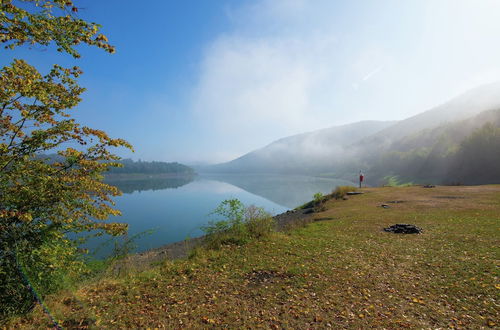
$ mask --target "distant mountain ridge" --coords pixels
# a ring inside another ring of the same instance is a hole
[[[366,138],[359,141],[359,143],[374,149],[388,146],[393,142],[425,129],[431,129],[453,122],[469,118],[488,110],[500,109],[500,82],[481,86],[465,92],[442,104],[421,113],[400,121]]]
[[[280,139],[262,148],[246,154],[230,162],[216,165],[208,168],[209,172],[238,172],[271,173],[277,172],[284,173],[311,173],[322,168],[328,167],[335,159],[348,151],[347,146],[358,140],[375,133],[394,124],[394,121],[363,121],[346,125],[332,127],[311,132],[299,134]]]
[[[404,172],[419,173],[421,178],[425,177],[422,171],[434,172],[429,177],[437,180],[438,175],[444,176],[449,162],[457,161],[454,157],[442,158],[435,156],[440,152],[447,153],[456,152],[467,137],[486,123],[492,123],[495,128],[500,126],[500,98],[500,83],[484,85],[468,91],[434,108],[400,121],[364,121],[286,137],[273,142],[263,148],[252,151],[238,158],[226,163],[205,167],[202,171],[217,173],[271,173],[294,174],[331,174],[338,178],[353,179],[359,168],[374,173],[379,177],[390,174],[397,175]],[[413,166],[406,161],[413,157],[421,163],[421,171],[405,171],[400,165]],[[494,132],[485,130],[480,134],[491,135],[490,140],[496,138]],[[439,170],[432,168],[434,161],[441,166]],[[393,158],[394,152],[398,152],[400,156]],[[490,147],[500,149],[500,145]],[[386,160],[393,159],[393,163]]]

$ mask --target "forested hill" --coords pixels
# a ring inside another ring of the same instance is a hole
[[[193,168],[177,162],[145,161],[140,160],[136,161],[129,159],[123,159],[115,162],[124,165],[121,167],[110,167],[105,174],[164,174],[187,175],[192,175],[196,174]],[[64,158],[56,154],[50,154],[46,155],[40,155],[36,157],[43,159],[49,163],[65,161]]]
[[[477,184],[500,183],[500,110],[490,110],[468,119],[447,124],[431,129],[423,130],[394,142],[386,150],[365,160],[369,175],[373,178],[378,178],[379,183],[383,183],[385,176],[398,176],[401,182],[410,181],[421,183],[468,184]]]
[[[185,165],[176,162],[144,161],[135,161],[131,159],[124,159],[118,162],[124,166],[111,168],[108,172],[110,174],[166,174],[189,175],[194,175],[195,173],[193,169]]]

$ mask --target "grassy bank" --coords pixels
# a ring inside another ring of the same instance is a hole
[[[242,247],[228,246],[216,251],[198,250],[191,259],[164,262],[145,271],[122,277],[91,282],[72,292],[63,293],[45,300],[50,312],[66,327],[94,327],[127,328],[146,327],[189,328],[234,326],[276,328],[286,327],[301,328],[350,327],[355,328],[378,327],[394,328],[399,327],[434,328],[444,327],[467,328],[498,327],[500,236],[500,186],[463,187],[415,187],[362,189],[366,193],[343,200],[331,199],[325,203],[325,211],[311,215],[314,221],[305,227],[286,233],[276,233],[265,239],[252,242]],[[30,316],[13,321],[11,327],[48,327],[52,324],[39,306]],[[425,229],[422,235],[399,235],[383,232],[382,228],[397,223],[411,223]],[[387,209],[379,206],[383,203],[389,205]]]

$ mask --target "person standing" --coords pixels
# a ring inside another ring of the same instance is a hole
[[[364,175],[361,171],[360,169],[359,176],[359,188],[363,187],[362,186],[362,182],[364,181]]]

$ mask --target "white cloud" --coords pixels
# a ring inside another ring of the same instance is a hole
[[[208,44],[201,63],[198,79],[190,95],[190,110],[200,130],[196,135],[207,137],[193,146],[200,158],[213,160],[240,155],[287,135],[353,121],[367,119],[393,119],[406,117],[443,101],[475,83],[485,83],[484,79],[500,79],[497,68],[500,48],[496,42],[500,26],[492,13],[492,8],[497,8],[494,2],[485,0],[480,7],[476,1],[414,1],[402,2],[389,0],[372,2],[368,1],[338,3],[334,1],[276,0],[260,0],[243,7],[227,10],[233,24],[231,32],[219,36]]]
[[[279,137],[330,125],[333,121],[325,119],[325,109],[333,107],[332,102],[317,102],[326,98],[324,94],[334,84],[333,77],[337,68],[331,65],[331,58],[335,56],[337,44],[335,35],[320,30],[305,34],[301,31],[290,31],[286,28],[290,22],[295,20],[305,5],[303,1],[261,1],[244,11],[231,12],[231,17],[238,17],[238,26],[232,33],[220,36],[208,46],[202,62],[198,83],[191,95],[191,108],[196,119],[210,129],[210,139],[217,141],[220,148],[224,148],[227,153],[243,153],[266,144]],[[258,29],[248,29],[245,23],[256,23],[260,24]],[[271,26],[273,31],[268,33],[267,29]]]
[[[248,39],[236,36],[222,38],[215,42],[206,55],[198,87],[194,93],[194,111],[203,118],[212,123],[218,128],[228,128],[228,122],[234,126],[245,125],[257,125],[264,127],[279,120],[284,126],[292,126],[295,130],[302,125],[308,126],[312,122],[316,121],[312,118],[307,118],[307,114],[315,110],[311,109],[313,90],[328,79],[327,73],[331,71],[324,63],[316,62],[317,57],[316,50],[322,41],[305,42],[301,40],[263,39]],[[304,53],[304,49],[310,50]]]

